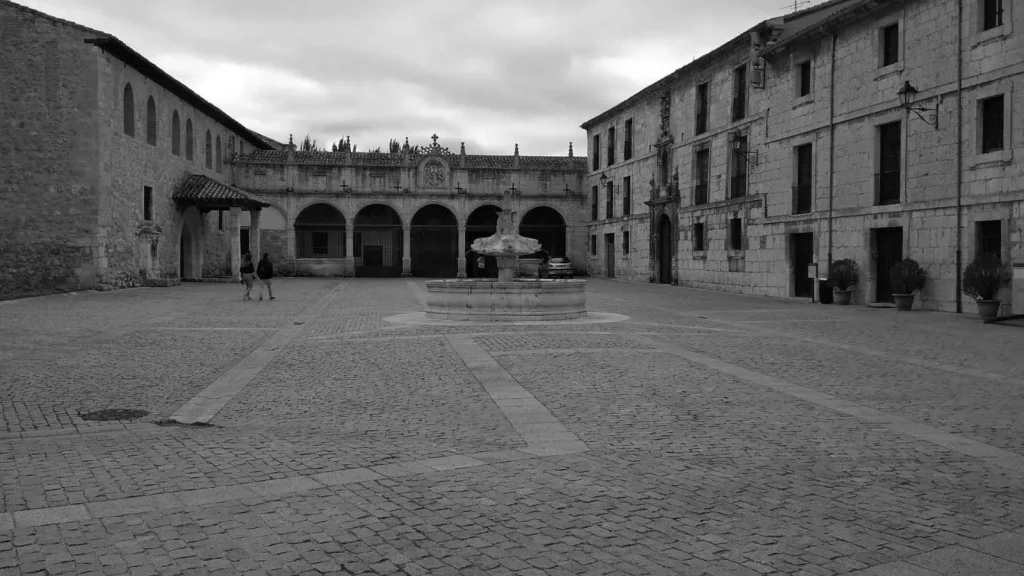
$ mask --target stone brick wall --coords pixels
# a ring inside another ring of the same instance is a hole
[[[6,120],[0,134],[0,299],[12,297],[95,286],[103,253],[93,240],[96,231],[98,207],[96,199],[98,156],[93,140],[98,127],[95,58],[83,40],[92,33],[63,21],[43,17],[19,6],[0,2],[0,70],[4,70],[0,88],[0,115]]]

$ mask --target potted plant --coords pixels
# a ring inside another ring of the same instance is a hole
[[[1009,267],[1002,263],[999,258],[992,254],[981,254],[965,268],[963,275],[963,293],[977,300],[979,316],[984,319],[991,319],[998,315],[1000,301],[995,299],[1000,289],[1010,283],[1011,277]]]
[[[894,264],[890,269],[890,283],[897,309],[901,311],[908,311],[912,309],[914,300],[914,292],[922,289],[927,278],[927,273],[914,259],[906,258]]]
[[[829,269],[828,281],[833,287],[834,300],[836,304],[843,305],[848,305],[851,297],[851,287],[856,285],[859,277],[856,262],[851,259],[843,259],[833,261]]]

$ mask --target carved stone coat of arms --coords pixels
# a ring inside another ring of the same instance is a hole
[[[429,162],[425,167],[425,176],[424,181],[427,186],[434,187],[439,187],[444,185],[445,181],[445,168],[443,164],[436,162]]]

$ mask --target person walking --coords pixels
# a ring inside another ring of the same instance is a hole
[[[256,273],[259,283],[259,300],[263,301],[263,290],[265,286],[270,300],[274,300],[275,298],[272,293],[272,279],[274,275],[273,265],[269,259],[269,253],[264,253],[256,268]]]
[[[239,270],[241,277],[241,281],[245,289],[243,300],[251,300],[250,292],[253,287],[255,270],[250,254],[247,253],[243,255],[242,264]]]

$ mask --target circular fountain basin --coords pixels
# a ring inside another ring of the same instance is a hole
[[[570,320],[582,318],[586,315],[586,280],[536,279],[518,279],[508,282],[504,282],[487,279],[450,279],[426,282],[427,291],[425,316],[429,319],[488,322]]]

